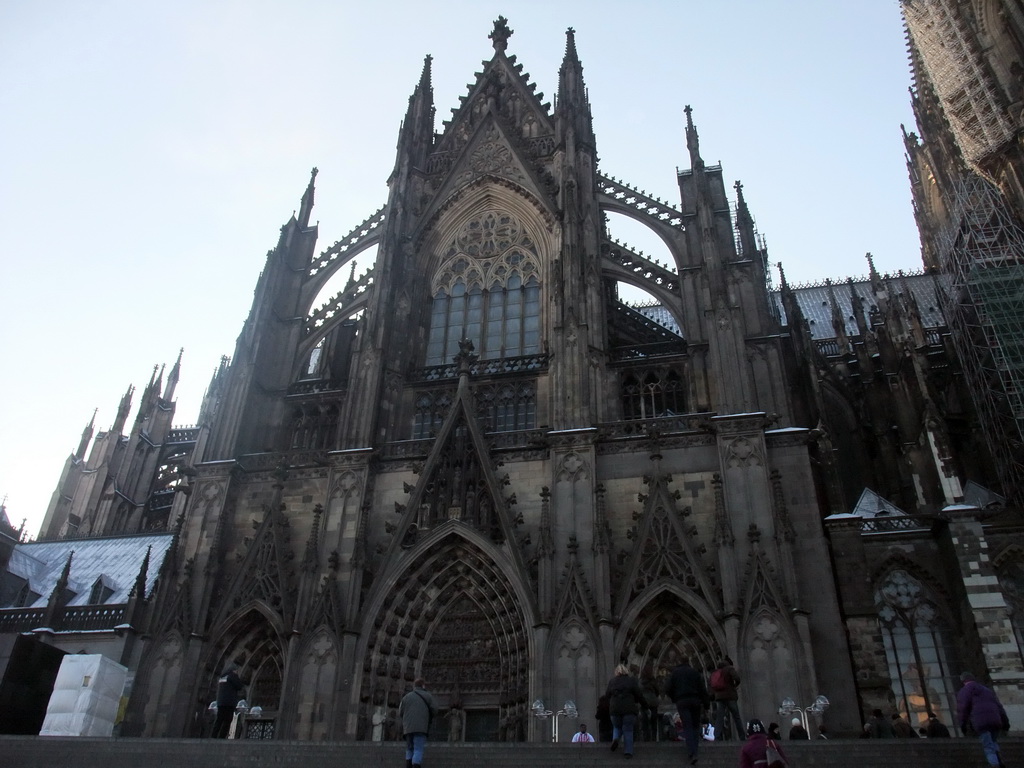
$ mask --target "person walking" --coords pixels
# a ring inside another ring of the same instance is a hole
[[[614,675],[607,686],[606,693],[609,698],[609,709],[613,727],[613,736],[610,750],[615,751],[619,745],[620,737],[622,740],[625,758],[632,758],[634,743],[634,730],[638,712],[644,701],[643,692],[636,678],[630,674],[627,666],[620,663],[615,669]]]
[[[230,662],[225,668],[218,680],[216,701],[217,713],[212,733],[212,738],[227,738],[235,714],[235,710],[245,687],[237,673],[238,665]]]
[[[739,768],[765,768],[767,764],[767,749],[770,744],[788,764],[788,760],[779,743],[769,739],[761,720],[753,719],[748,722],[746,729],[747,738],[740,752]]]
[[[740,676],[730,658],[726,657],[718,663],[710,679],[710,687],[713,700],[713,723],[716,740],[727,740],[728,736],[726,731],[727,715],[731,716],[735,736],[737,740],[743,739],[744,728],[738,707],[738,694],[737,689],[740,683]]]
[[[667,684],[667,695],[675,703],[682,721],[684,738],[686,743],[690,765],[696,765],[698,760],[698,750],[700,739],[700,717],[702,709],[706,708],[709,702],[709,697],[703,676],[692,667],[687,658],[683,658],[678,666],[673,669]]]
[[[957,705],[958,719],[961,729],[966,733],[967,725],[971,726],[980,739],[986,759],[991,766],[1002,766],[997,738],[1000,731],[1009,729],[1009,722],[1006,712],[994,691],[978,682],[972,673],[966,672],[959,676],[963,686],[957,695]]]
[[[591,734],[587,732],[587,725],[584,723],[580,723],[578,732],[573,736],[572,741],[574,743],[594,743],[595,739]]]
[[[402,698],[399,707],[399,715],[402,725],[403,736],[406,742],[406,768],[419,768],[422,764],[423,756],[433,718],[438,712],[432,696],[425,688],[424,678],[415,678],[412,690]]]

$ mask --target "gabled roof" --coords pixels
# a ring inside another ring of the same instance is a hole
[[[168,533],[131,536],[24,543],[16,546],[8,566],[9,572],[28,581],[31,591],[41,596],[30,607],[44,607],[61,575],[69,555],[73,552],[68,588],[75,593],[68,605],[87,605],[91,589],[98,579],[114,591],[105,602],[109,604],[122,604],[127,602],[146,555],[150,550],[150,558],[146,582],[146,595],[150,594],[175,535]]]
[[[860,498],[851,513],[866,518],[900,516],[906,517],[907,513],[872,490],[865,488]]]

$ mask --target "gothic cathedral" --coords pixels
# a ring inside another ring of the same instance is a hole
[[[704,163],[692,112],[684,110],[689,169],[678,172],[680,204],[666,203],[601,172],[583,72],[570,28],[553,108],[506,49],[513,31],[499,18],[490,35],[494,52],[438,134],[428,58],[408,105],[386,203],[338,242],[318,252],[312,215],[316,171],[262,272],[233,356],[214,375],[195,429],[173,430],[173,384],[152,380],[140,407],[147,437],[118,447],[117,493],[67,491],[50,508],[43,537],[173,532],[130,664],[137,671],[123,732],[151,736],[197,735],[220,669],[235,662],[278,737],[310,740],[387,738],[400,698],[420,675],[445,709],[459,713],[467,740],[542,740],[548,727],[531,714],[536,699],[552,710],[571,699],[589,719],[615,665],[624,660],[652,688],[681,658],[708,672],[727,655],[743,673],[743,716],[771,719],[785,697],[803,705],[827,694],[829,729],[853,734],[873,706],[934,708],[949,722],[952,663],[991,662],[980,617],[956,606],[970,557],[954,543],[983,533],[966,513],[938,524],[938,509],[956,500],[957,439],[945,430],[951,413],[971,415],[952,395],[931,405],[912,393],[949,369],[906,362],[932,354],[914,298],[934,288],[927,276],[866,284],[827,286],[813,303],[831,304],[834,354],[818,344],[794,289],[770,290],[767,257],[738,183],[728,195],[722,167]],[[946,622],[916,666],[899,656],[910,646],[884,628],[886,605],[907,611],[903,630],[918,638],[912,599],[937,608]],[[624,215],[646,226],[663,241],[673,263],[661,264],[609,238],[605,214]],[[656,300],[655,312],[619,301],[618,284],[637,286]],[[865,487],[887,492],[884,504],[856,505]],[[375,263],[359,276],[350,264],[375,245]],[[343,289],[319,307],[314,302],[336,274]],[[62,483],[82,465],[92,426]],[[902,527],[864,521],[888,515],[910,521]],[[865,338],[875,345],[859,362],[851,350]],[[906,396],[906,409],[894,416],[885,403]],[[1020,650],[999,669],[1020,670]],[[143,479],[147,494],[127,488],[131,477]],[[888,419],[914,435],[898,440]]]

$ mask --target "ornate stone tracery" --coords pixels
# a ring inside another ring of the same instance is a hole
[[[474,692],[478,705],[499,710],[499,718],[505,722],[504,735],[524,733],[528,688],[529,652],[526,615],[507,578],[486,553],[476,545],[456,535],[448,535],[422,552],[410,563],[383,597],[367,642],[360,696],[361,707],[387,700],[390,706],[397,705],[396,695],[415,675],[429,673],[439,682],[432,687],[443,705],[458,690],[462,697]],[[464,654],[460,657],[456,652],[460,644]],[[365,711],[367,722],[373,712]]]

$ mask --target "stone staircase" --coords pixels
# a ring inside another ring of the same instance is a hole
[[[0,736],[0,765],[9,768],[230,768],[245,766],[271,766],[279,768],[404,768],[404,748],[397,743],[336,742],[232,741],[188,739],[136,739]],[[793,768],[981,768],[987,767],[978,740],[957,738],[940,740],[842,740],[784,743]],[[621,751],[612,754],[606,745],[471,743],[454,745],[428,744],[423,768],[567,768],[594,768],[624,764]],[[682,743],[638,743],[629,768],[682,768],[686,765]],[[735,768],[738,764],[738,742],[702,744],[699,768]],[[1001,740],[1004,763],[1010,768],[1024,768],[1024,737],[1006,737]]]

